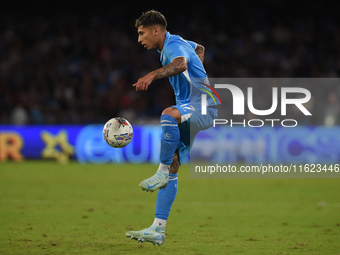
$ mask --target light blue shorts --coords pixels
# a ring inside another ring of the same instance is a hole
[[[193,144],[194,140],[196,136],[200,130],[204,130],[209,128],[213,125],[213,121],[217,116],[217,108],[213,107],[208,107],[206,116],[201,114],[201,102],[196,103],[186,104],[180,105],[176,105],[172,106],[180,111],[181,117],[181,122],[179,125],[180,136],[180,140],[177,147],[179,154],[179,159],[181,164],[186,157],[187,157]]]

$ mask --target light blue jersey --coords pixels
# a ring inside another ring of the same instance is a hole
[[[186,57],[188,65],[187,70],[175,76],[169,77],[169,80],[174,90],[177,105],[181,105],[186,104],[192,102],[201,102],[201,94],[207,92],[208,90],[211,94],[211,90],[204,84],[208,84],[207,75],[202,63],[195,51],[197,44],[194,42],[185,40],[177,35],[171,35],[168,31],[166,34],[164,43],[162,51],[161,50],[160,60],[163,66],[170,64],[174,58],[179,57]],[[215,105],[216,100],[208,97],[208,105]]]
[[[179,36],[171,34],[167,31],[160,59],[163,66],[170,64],[175,57],[185,57],[187,60],[187,70],[175,76],[169,77],[169,80],[174,90],[176,98],[176,105],[172,106],[180,111],[181,117],[181,123],[179,124],[180,140],[177,146],[180,162],[182,163],[189,153],[195,137],[200,130],[204,130],[212,126],[213,119],[217,117],[217,106],[220,105],[220,102],[212,90],[208,81],[208,78],[202,63],[195,51],[197,44],[191,41],[185,40]],[[206,94],[207,106],[208,104],[207,114],[201,114],[202,94]]]

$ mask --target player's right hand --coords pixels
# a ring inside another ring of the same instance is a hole
[[[136,91],[140,91],[147,90],[149,85],[151,84],[154,78],[153,74],[151,73],[148,74],[141,78],[132,86],[136,87]]]

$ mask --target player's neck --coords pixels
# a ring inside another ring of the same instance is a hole
[[[158,46],[157,46],[160,51],[162,51],[164,44],[165,39],[167,31],[168,30],[163,30],[165,31],[159,34],[161,39],[159,41]]]

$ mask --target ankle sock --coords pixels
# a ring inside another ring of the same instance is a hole
[[[177,193],[178,183],[178,174],[173,174],[169,173],[169,181],[167,186],[163,189],[159,189],[158,191],[156,203],[155,213],[155,217],[156,219],[167,220],[169,216],[172,205],[175,199]],[[156,221],[157,224],[161,223],[160,221]]]

